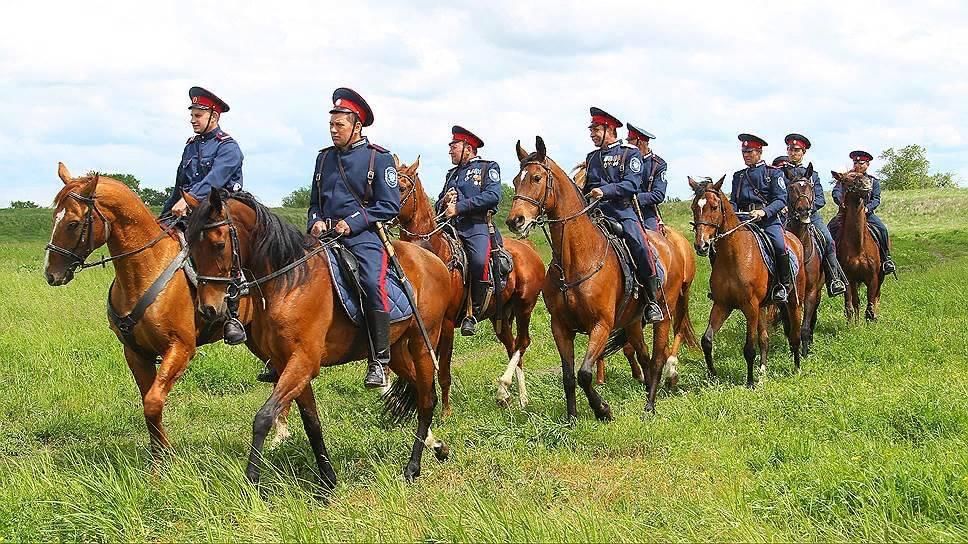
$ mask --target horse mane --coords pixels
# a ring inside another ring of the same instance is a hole
[[[126,185],[120,181],[116,179],[95,171],[92,171],[82,176],[71,179],[70,183],[64,184],[63,186],[55,196],[51,207],[56,209],[69,192],[75,192],[81,187],[97,179],[99,188],[105,181],[114,188],[116,188],[123,192],[128,192],[134,198],[143,203],[140,197]]]
[[[255,212],[255,222],[251,231],[250,253],[252,262],[265,263],[269,273],[282,268],[300,259],[314,243],[313,239],[273,212],[248,192],[242,191],[232,193],[219,189],[224,205],[228,205],[229,201],[234,200],[246,205]],[[204,198],[190,216],[186,236],[190,243],[199,238],[209,220],[211,209],[211,199]],[[305,263],[283,274],[284,289],[288,290],[303,284],[309,276]]]

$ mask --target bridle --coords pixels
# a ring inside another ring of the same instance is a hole
[[[450,224],[450,218],[446,218],[445,212],[442,212],[432,219],[437,226],[427,233],[415,233],[403,227],[399,218],[399,214],[390,221],[386,226],[395,226],[402,232],[413,238],[427,241]],[[398,172],[398,177],[409,181],[411,186],[409,190],[401,197],[400,204],[401,211],[411,198],[414,198],[414,206],[416,206],[416,201],[415,196],[417,188],[417,184],[412,176]]]
[[[86,260],[96,248],[94,244],[94,216],[98,216],[104,227],[105,241],[109,238],[111,231],[111,223],[97,206],[96,201],[97,195],[85,196],[73,191],[65,196],[88,206],[84,216],[83,225],[80,236],[76,244],[70,250],[56,245],[52,241],[45,246],[45,251],[51,251],[71,259],[67,266],[71,272],[105,265],[110,262],[139,253],[155,245],[161,240],[169,236],[173,228],[173,224],[163,228],[161,233],[146,244],[136,249],[109,257],[104,257],[92,263],[87,263]],[[78,249],[86,243],[86,248]]]
[[[804,177],[794,179],[791,183],[787,185],[787,194],[789,195],[791,189],[798,185],[804,187],[805,191],[800,193],[794,202],[792,207],[789,207],[791,213],[791,217],[799,220],[803,222],[807,222],[813,212],[814,198],[814,189],[815,185],[812,179]],[[799,211],[798,206],[801,201],[805,201],[809,205],[805,211]]]
[[[689,222],[694,233],[698,233],[698,229],[702,226],[706,226],[714,228],[716,234],[708,240],[711,251],[715,253],[715,245],[718,241],[751,224],[757,220],[754,218],[741,222],[736,226],[725,231],[723,231],[726,214],[721,212],[719,223],[713,223],[699,219]],[[710,188],[707,184],[703,188],[704,194],[711,194],[721,201],[724,200],[721,192]]]

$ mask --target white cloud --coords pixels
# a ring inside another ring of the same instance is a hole
[[[214,90],[233,105],[222,124],[240,143],[245,154],[245,187],[271,204],[309,180],[316,150],[327,145],[326,114],[332,89],[345,84],[364,92],[377,114],[369,135],[408,162],[422,155],[422,179],[435,191],[449,165],[446,153],[450,124],[462,124],[480,133],[487,142],[482,154],[501,162],[506,181],[515,174],[513,143],[520,138],[530,149],[535,133],[545,137],[553,157],[566,166],[581,160],[590,147],[586,130],[588,105],[598,105],[659,135],[653,148],[670,162],[671,194],[684,195],[686,174],[720,176],[741,166],[735,134],[753,131],[771,142],[766,158],[784,153],[781,137],[789,131],[803,132],[815,143],[808,157],[823,171],[845,167],[850,149],[879,150],[914,143],[925,145],[936,169],[968,173],[961,127],[968,121],[966,60],[958,53],[968,48],[968,6],[947,2],[836,2],[823,0],[791,6],[774,2],[491,2],[465,8],[424,2],[402,4],[359,2],[341,9],[325,3],[209,3],[34,2],[6,5],[0,34],[0,173],[1,203],[20,198],[46,203],[57,189],[56,162],[63,159],[73,170],[128,171],[155,187],[170,185],[187,136],[187,88],[195,83]]]

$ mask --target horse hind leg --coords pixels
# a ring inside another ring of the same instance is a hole
[[[760,309],[751,305],[744,309],[747,325],[746,338],[743,351],[747,366],[747,375],[746,386],[751,389],[755,386],[754,375],[754,361],[756,357],[759,333]]]
[[[323,437],[319,415],[312,387],[308,384],[296,398],[304,428],[313,451],[320,477],[320,482],[325,496],[335,487],[337,480]],[[288,414],[290,404],[285,404],[283,411]]]
[[[700,341],[708,371],[708,378],[712,380],[716,378],[716,373],[713,362],[713,340],[715,335],[720,329],[731,312],[731,310],[715,301],[711,310],[708,324],[705,332]]]
[[[769,333],[770,321],[768,308],[761,308],[760,317],[758,324],[758,342],[760,365],[759,370],[762,378],[766,378],[767,370],[767,362],[769,350]],[[788,323],[784,319],[783,324],[784,328],[788,327]]]
[[[879,304],[880,293],[883,277],[879,274],[875,274],[874,276],[867,285],[867,305],[865,313],[865,319],[869,322],[876,322]]]
[[[408,384],[416,398],[417,418],[418,423],[410,458],[403,471],[403,475],[406,481],[411,482],[420,476],[423,451],[429,446],[434,452],[436,457],[440,460],[446,459],[449,454],[447,446],[442,442],[434,438],[430,430],[436,401],[436,395],[434,381],[434,369],[431,356],[418,330],[414,327],[408,334],[409,361],[404,361],[411,366],[412,370],[413,381]]]
[[[593,328],[589,336],[588,345],[582,366],[578,372],[577,379],[579,384],[582,388],[597,419],[601,421],[612,421],[612,415],[610,407],[602,398],[595,388],[593,382],[593,367],[602,354],[609,335],[609,327],[600,323]]]
[[[518,349],[516,349],[516,342],[509,323],[505,322],[500,326],[501,321],[494,320],[494,330],[498,338],[505,347],[508,358],[508,363],[504,372],[497,380],[496,402],[500,406],[507,407],[511,396],[510,387],[515,375],[515,370],[518,366],[523,353]]]
[[[653,338],[652,353],[648,370],[647,380],[648,396],[644,414],[654,413],[657,394],[662,378],[663,371],[669,355],[669,337],[671,322],[668,318],[662,321],[653,324]],[[641,328],[628,329],[629,337],[636,346],[637,351],[644,362],[648,357],[648,352],[644,340],[644,334]]]
[[[442,404],[441,417],[446,418],[450,416],[452,412],[450,396],[452,381],[452,369],[454,334],[455,328],[452,322],[446,320],[442,325],[437,348],[438,362],[438,376],[441,392],[441,398]]]

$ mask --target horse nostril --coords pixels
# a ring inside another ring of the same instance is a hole
[[[216,311],[214,306],[206,304],[201,306],[201,312],[204,318],[208,320],[213,320],[216,316]]]
[[[49,285],[53,286],[55,281],[54,277],[51,273],[47,272],[45,272],[45,274],[46,280]]]

